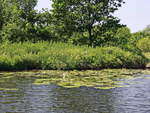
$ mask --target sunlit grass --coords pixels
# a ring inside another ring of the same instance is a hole
[[[71,70],[75,69],[80,70],[94,69],[113,68],[143,68],[147,62],[147,61],[144,57],[131,52],[126,51],[116,47],[101,47],[93,48],[85,46],[75,46],[70,44],[60,43],[43,42],[33,43],[29,42],[26,42],[22,43],[4,43],[0,45],[0,70],[29,70],[33,69],[40,70],[38,69],[47,70]]]

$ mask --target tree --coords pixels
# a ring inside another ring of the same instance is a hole
[[[0,0],[0,30],[1,39],[4,40],[8,40],[6,39],[13,41],[28,40],[29,37],[33,38],[33,34],[35,35],[34,25],[36,24],[36,14],[37,14],[34,8],[36,6],[37,2],[37,0]]]
[[[31,24],[34,20],[34,16],[36,15],[36,11],[34,9],[37,4],[37,0],[16,0],[16,1],[18,5],[19,10],[21,10],[20,15],[21,19],[25,20],[23,21],[31,22]]]
[[[139,40],[138,40],[137,44],[136,44],[139,49],[143,51],[141,52],[150,52],[150,37],[146,37],[144,38],[143,38]]]
[[[96,25],[97,26],[101,28],[102,27],[110,21],[108,20],[114,19],[113,15],[112,15],[117,9],[118,11],[118,7],[121,7],[122,3],[124,3],[124,1],[122,0],[51,0],[53,1],[52,8],[53,6],[52,12],[54,19],[55,23],[56,21],[57,26],[59,26],[62,31],[63,32],[68,33],[66,34],[71,35],[75,32],[86,32],[88,33],[89,45],[93,46],[94,39],[96,34],[94,29]]]
[[[37,32],[36,36],[40,38],[42,40],[46,40],[57,41],[57,37],[55,35],[54,26],[52,22],[52,18],[51,13],[48,9],[43,9],[43,10],[39,12],[36,16],[36,23],[35,27],[37,31]]]
[[[9,32],[6,31],[10,31],[11,28],[7,27],[10,26],[10,24],[14,24],[18,22],[19,18],[18,19],[19,12],[17,8],[17,4],[16,4],[15,0],[0,0],[0,41],[6,40],[5,39],[9,34],[10,36]],[[10,30],[5,30],[8,28]]]
[[[123,28],[119,28],[117,31],[115,36],[116,40],[116,45],[124,45],[128,43],[131,39],[129,38],[131,38],[131,34],[130,29],[126,27],[121,27]]]
[[[150,34],[150,25],[146,25],[148,26],[142,31],[148,34]]]
[[[0,0],[0,31],[2,29],[3,23],[3,2],[4,1]]]
[[[17,19],[17,12],[18,14],[16,4],[13,0],[0,0],[0,30],[2,30],[3,26],[6,25],[7,25],[7,23],[13,22],[17,20],[16,17]]]

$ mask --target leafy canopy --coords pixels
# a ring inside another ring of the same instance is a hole
[[[101,27],[105,24],[111,20],[115,20],[114,16],[112,15],[117,9],[118,11],[118,7],[121,7],[122,3],[124,3],[124,1],[122,0],[52,0],[53,2],[53,6],[52,4],[53,10],[52,9],[53,15],[57,24],[61,26],[60,28],[65,31],[67,30],[69,34],[71,34],[76,31],[77,32],[88,32],[89,44],[90,45],[92,45],[94,41],[95,34],[94,27],[97,26]]]

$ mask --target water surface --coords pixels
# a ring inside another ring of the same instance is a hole
[[[129,79],[125,78],[119,79],[115,78],[115,81],[123,81],[119,83],[121,87],[116,86],[110,87],[106,84],[100,88],[86,86],[73,87],[69,88],[61,85],[52,83],[42,84],[34,84],[40,78],[32,77],[23,77],[15,76],[16,73],[11,73],[7,74],[2,72],[0,75],[0,113],[150,113],[150,74],[141,74],[143,73],[136,74]]]

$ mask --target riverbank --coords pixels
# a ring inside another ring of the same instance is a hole
[[[75,46],[70,44],[58,43],[41,42],[37,43],[26,42],[24,43],[5,43],[0,45],[0,71],[5,71],[26,70],[76,70],[86,70],[90,69],[92,70],[108,68],[145,68],[145,67],[148,62],[148,60],[143,56],[138,54],[123,50],[117,47],[103,47],[93,48],[85,46]]]

